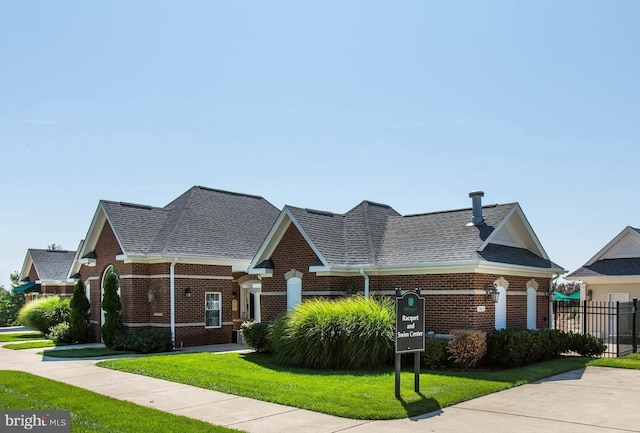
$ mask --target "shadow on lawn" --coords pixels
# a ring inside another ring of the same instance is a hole
[[[386,375],[390,374],[390,370],[381,368],[377,369],[355,370],[348,370],[344,369],[332,370],[326,369],[326,370],[289,366],[279,363],[272,354],[260,353],[249,353],[240,355],[244,360],[276,372],[283,372],[298,373],[308,375],[339,376],[343,375],[356,376]]]

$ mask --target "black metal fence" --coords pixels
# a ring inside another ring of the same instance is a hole
[[[607,357],[618,357],[638,352],[638,348],[640,333],[640,313],[637,298],[630,302],[600,302],[574,301],[568,302],[554,301],[553,306],[553,318],[554,328],[561,331],[592,335],[603,340],[607,346],[607,350],[602,356]]]

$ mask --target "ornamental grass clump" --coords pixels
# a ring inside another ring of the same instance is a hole
[[[387,299],[376,300],[359,296],[348,298],[341,298],[336,300],[314,299],[298,305],[295,309],[272,324],[270,334],[271,344],[278,360],[286,364],[319,369],[328,369],[332,368],[347,369],[370,368],[383,365],[393,359],[394,344],[395,312],[393,302]]]
[[[27,303],[20,309],[18,316],[18,320],[29,328],[38,330],[44,334],[48,334],[51,327],[63,322],[68,322],[70,314],[69,299],[63,299],[58,296],[40,298]]]

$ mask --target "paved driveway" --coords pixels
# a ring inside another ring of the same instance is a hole
[[[26,371],[116,398],[209,422],[255,433],[305,432],[324,433],[449,432],[506,433],[552,432],[573,433],[640,432],[640,371],[590,367],[483,397],[453,406],[438,412],[410,419],[387,421],[373,421],[351,420],[215,392],[160,380],[96,367],[93,360],[45,360],[33,350],[16,351],[0,348],[0,369]]]

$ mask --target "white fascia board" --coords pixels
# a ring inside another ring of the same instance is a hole
[[[28,277],[29,271],[33,262],[31,255],[29,251],[27,251],[27,253],[25,257],[21,271],[18,278],[18,282],[21,282],[24,278]]]
[[[480,247],[477,251],[482,252],[487,246],[493,242],[493,240],[497,235],[515,214],[519,217],[530,237],[533,241],[543,259],[549,260],[549,257],[543,247],[524,214],[518,203],[517,202],[509,213],[508,213]]]
[[[249,266],[250,270],[265,260],[269,259],[280,242],[290,224],[293,224],[301,234],[307,243],[322,263],[326,264],[328,263],[291,212],[289,208],[285,206],[268,235]]]
[[[67,280],[76,281],[70,277],[80,271],[81,265],[78,261],[80,258],[80,251],[81,251],[84,244],[84,240],[85,239],[81,240],[76,250],[76,253],[71,265],[69,271],[67,275]]]
[[[122,260],[126,263],[143,263],[148,264],[171,263],[177,259],[177,263],[186,264],[197,264],[223,266],[231,266],[233,272],[246,272],[248,266],[250,262],[248,259],[236,259],[216,258],[197,256],[164,255],[156,254],[152,255],[138,254],[127,254],[125,255],[120,255],[115,258],[118,260]]]
[[[78,259],[78,263],[82,265],[86,265],[87,266],[92,267],[96,265],[96,259],[86,258],[80,258],[82,259]]]
[[[583,266],[587,266],[591,265],[597,261],[603,256],[624,237],[628,234],[632,234],[640,239],[640,235],[634,230],[630,226],[626,226],[623,230],[601,249],[588,261]]]
[[[441,263],[419,266],[393,266],[372,268],[352,267],[310,267],[310,272],[315,272],[319,276],[360,276],[360,269],[365,269],[367,275],[372,276],[397,275],[417,275],[440,274],[470,273],[491,274],[520,276],[531,277],[550,277],[567,271],[557,268],[547,269],[515,265],[501,264],[497,264],[481,261],[468,261],[466,262],[453,262]]]
[[[263,261],[268,259],[275,249],[275,248],[279,243],[291,222],[292,216],[286,205],[285,207],[280,213],[259,249],[249,265],[249,269],[252,269]]]
[[[640,283],[640,275],[632,275],[628,276],[599,276],[581,277],[577,277],[567,278],[568,280],[575,281],[580,281],[586,284],[621,284]]]

